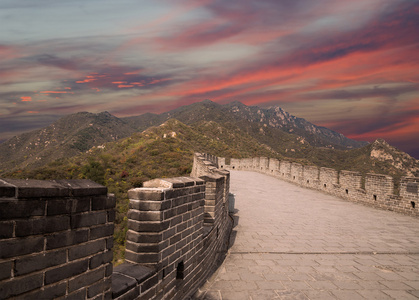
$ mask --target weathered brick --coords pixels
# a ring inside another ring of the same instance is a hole
[[[87,293],[88,298],[92,298],[97,295],[102,294],[103,294],[105,286],[105,282],[104,280],[100,280],[89,287],[88,286]]]
[[[0,280],[7,279],[11,277],[11,271],[13,267],[13,261],[7,261],[5,262],[1,262],[0,265]]]
[[[125,256],[127,261],[132,261],[138,263],[146,263],[144,264],[151,263],[155,263],[159,262],[159,254],[157,253],[135,253],[131,251],[127,250]]]
[[[63,298],[66,300],[75,300],[86,299],[87,297],[87,289],[85,288],[78,290],[74,292],[68,294],[68,295]]]
[[[68,288],[69,292],[72,292],[79,289],[83,287],[86,287],[104,278],[105,271],[104,267],[86,272],[74,278],[71,278],[68,283]]]
[[[10,200],[12,201],[6,200],[8,201],[0,201],[0,220],[8,220],[16,218],[26,218],[32,216],[42,216],[45,214],[46,200]]]
[[[133,210],[129,210],[127,214],[128,218],[131,219],[139,221],[158,221],[163,219],[163,213],[159,211],[143,211]]]
[[[50,235],[46,237],[47,241],[46,248],[48,250],[63,247],[77,244],[85,242],[88,240],[88,229],[81,229],[83,230],[72,231],[68,231]]]
[[[44,269],[50,267],[55,266],[66,263],[66,250],[60,250],[52,252],[45,253],[32,255],[30,256],[26,256],[22,258],[17,258],[15,264],[15,275],[19,276],[25,274]]]
[[[159,201],[164,200],[164,198],[165,194],[163,189],[150,189],[137,188],[133,189],[128,190],[128,197],[129,199],[140,200]]]
[[[137,232],[159,232],[168,228],[170,224],[169,220],[161,222],[157,221],[138,221],[129,219],[128,222],[128,229],[130,229]]]
[[[44,244],[44,238],[40,236],[36,237],[29,237],[16,239],[0,240],[0,259],[8,258],[27,254],[39,252],[43,250]]]
[[[89,269],[94,269],[100,266],[100,265],[108,263],[112,261],[113,257],[113,253],[112,251],[108,251],[106,252],[100,253],[90,258],[89,263]]]
[[[50,284],[56,282],[57,282],[63,279],[72,277],[85,272],[87,270],[88,266],[88,259],[84,259],[86,260],[82,260],[68,263],[68,264],[52,269],[45,272],[45,284]]]
[[[31,275],[14,278],[6,281],[1,282],[0,293],[0,299],[6,299],[12,296],[17,296],[41,287],[43,283],[43,274],[41,273]]]
[[[83,257],[85,257],[101,251],[104,251],[106,246],[106,241],[105,239],[101,239],[99,240],[89,241],[89,242],[74,246],[69,249],[68,253],[68,257],[70,261],[73,260]]]
[[[31,235],[35,235],[60,231],[66,230],[70,228],[70,216],[54,216],[52,217],[48,217],[33,219],[20,220],[16,220],[16,226],[15,233],[18,237]]]
[[[47,215],[51,215],[70,214],[72,211],[73,203],[73,199],[48,199],[47,208]]]
[[[110,222],[114,222],[116,217],[116,211],[113,209],[109,209],[111,210],[107,210],[107,221]]]
[[[106,239],[106,249],[110,250],[111,249],[112,249],[114,244],[114,240],[113,236]]]
[[[100,211],[96,212],[93,212],[81,214],[73,215],[71,217],[71,228],[89,227],[95,225],[103,224],[106,223],[107,215],[108,214],[104,211]]]
[[[91,202],[91,198],[89,197],[82,197],[80,198],[76,198],[72,199],[72,210],[71,208],[72,213],[86,212],[90,211]]]
[[[138,233],[131,230],[128,230],[127,233],[127,238],[126,236],[127,241],[139,242],[146,243],[159,243],[161,240],[162,242],[162,234],[160,233]]]
[[[8,221],[4,222],[0,222],[0,239],[4,239],[13,237],[13,235],[14,223],[11,221]]]
[[[101,225],[94,227],[90,228],[90,235],[89,239],[92,240],[97,239],[103,237],[112,236],[114,231],[114,225],[112,224],[104,224],[106,225]]]
[[[110,264],[106,265],[105,272],[105,276],[108,277],[112,275],[113,271],[113,264],[109,263]]]
[[[101,196],[96,196],[92,197],[92,209],[93,211],[98,210],[103,210],[106,208],[106,204],[108,199],[107,195],[99,195]]]
[[[136,299],[134,298],[138,296],[138,289],[136,288],[137,284],[136,280],[133,278],[119,273],[116,273],[112,274],[112,298],[115,299],[122,295],[125,295],[125,298],[130,299]],[[131,298],[127,298],[128,296],[133,297]]]
[[[49,285],[45,287],[42,289],[38,289],[33,292],[30,292],[23,295],[19,296],[19,299],[27,300],[40,299],[55,299],[59,297],[64,296],[66,293],[67,283],[65,282],[60,282],[60,283]]]

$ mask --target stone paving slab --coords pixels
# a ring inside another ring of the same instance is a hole
[[[320,192],[302,188],[256,172],[231,171],[231,192],[235,194],[237,212],[235,216],[236,225],[233,231],[229,252],[224,262],[217,272],[200,290],[196,298],[209,300],[258,299],[413,299],[419,299],[419,219],[391,212],[379,210],[346,201]]]

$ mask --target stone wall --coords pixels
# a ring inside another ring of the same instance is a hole
[[[240,159],[231,159],[230,165],[225,165],[225,159],[219,157],[217,161],[224,161],[223,168],[229,170],[245,170],[254,171],[270,175],[275,177],[301,186],[318,190],[340,197],[347,200],[360,203],[377,208],[389,210],[413,216],[419,216],[419,196],[418,192],[419,182],[419,178],[413,178],[405,177],[401,179],[400,186],[400,191],[395,195],[394,182],[392,177],[378,174],[366,174],[364,179],[360,172],[340,171],[328,168],[320,168],[313,166],[304,166],[300,164],[287,161],[279,161],[275,159],[270,159],[267,163],[266,158]],[[262,161],[262,167],[258,164]]]
[[[48,181],[0,179],[0,299],[15,297],[21,299],[50,299],[58,297],[77,299],[98,298],[111,299],[112,252],[115,211],[115,198],[107,193],[106,188],[88,180],[68,180]]]
[[[229,235],[232,227],[232,221],[228,214],[229,172],[224,170],[218,170],[211,161],[223,161],[209,155],[195,154],[192,172],[193,177],[184,177],[152,180],[144,183],[145,187],[129,190],[130,208],[128,215],[128,224],[129,230],[127,234],[126,262],[115,268],[113,283],[114,299],[184,299],[196,292],[206,279],[218,266],[217,262],[221,261],[228,248]]]

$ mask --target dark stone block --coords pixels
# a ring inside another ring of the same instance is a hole
[[[112,277],[112,298],[114,299],[126,293],[131,290],[135,289],[137,284],[137,282],[134,278],[118,273],[113,272]]]
[[[90,240],[92,240],[104,237],[112,236],[114,231],[114,225],[112,224],[104,224],[106,225],[95,226],[97,227],[92,227],[90,230]]]
[[[104,289],[105,285],[105,284],[104,280],[100,280],[102,281],[99,281],[90,286],[87,290],[87,294],[88,298],[92,298],[96,296],[96,295],[103,294]]]
[[[113,271],[113,266],[112,264],[108,264],[106,267],[105,272],[105,277],[108,277],[112,275]]]
[[[100,253],[94,256],[89,259],[89,269],[94,269],[103,264],[104,257],[104,253]]]
[[[9,201],[7,200],[5,201],[0,201],[0,220],[8,220],[16,218],[24,218],[32,216],[42,216],[45,214],[46,200],[13,200]]]
[[[104,211],[100,211],[98,212],[94,212],[83,214],[72,215],[71,218],[71,228],[90,227],[94,225],[105,224],[106,222],[107,217],[107,213]]]
[[[40,219],[16,220],[16,228],[15,233],[17,237],[32,235],[36,235],[66,230],[70,227],[70,216],[57,216],[53,217],[49,217]]]
[[[105,207],[107,209],[112,209],[116,207],[116,198],[114,194],[108,194],[107,197]]]
[[[96,196],[92,198],[92,209],[93,211],[100,210],[104,210],[106,207],[107,195],[102,195],[100,196]]]
[[[86,272],[80,275],[75,278],[71,278],[69,281],[68,286],[69,292],[72,292],[81,288],[84,287],[88,286],[94,283],[103,279],[104,277],[105,268],[99,268],[94,270]]]
[[[167,229],[170,225],[170,220],[165,221],[161,222],[157,221],[157,222],[150,221],[146,222],[142,222],[128,219],[128,229],[130,229],[136,232],[159,232]]]
[[[154,273],[149,276],[149,278],[145,279],[141,285],[141,291],[145,291],[157,285],[159,280],[158,279],[158,274],[154,272]]]
[[[73,213],[84,212],[88,212],[90,211],[91,199],[90,197],[82,197],[80,198],[72,199],[72,208],[71,212]]]
[[[136,188],[134,189],[130,189],[128,192],[128,197],[129,199],[140,200],[159,201],[164,200],[164,191],[160,190],[145,190],[140,188]]]
[[[15,186],[4,181],[5,180],[0,179],[0,198],[6,197],[9,198],[15,198],[16,194],[16,190]]]
[[[0,280],[7,279],[11,277],[11,271],[13,267],[13,261],[8,261],[0,263]]]
[[[101,185],[90,180],[84,179],[82,180],[57,180],[55,181],[63,186],[68,187],[71,192],[72,197],[73,196],[85,196],[102,195],[106,195],[107,193],[107,188]]]
[[[0,239],[2,239],[11,238],[13,235],[13,226],[14,226],[13,222],[9,221],[10,222],[0,222]]]
[[[85,272],[87,270],[88,266],[88,259],[74,262],[49,270],[45,272],[45,284],[50,284],[59,281],[63,279],[69,278]]]
[[[114,209],[110,209],[112,210],[108,210],[107,213],[107,218],[108,216],[107,221],[110,222],[114,222],[116,217],[116,213]]]
[[[48,250],[78,244],[85,242],[88,240],[88,229],[83,230],[73,231],[68,231],[51,235],[46,237],[47,238],[47,242],[46,249]]]
[[[8,258],[22,255],[34,253],[42,251],[44,246],[44,237],[28,237],[26,238],[14,239],[4,240],[0,240],[0,259]]]
[[[57,215],[70,214],[72,211],[73,204],[73,200],[71,199],[48,199],[47,211],[47,215]]]
[[[152,268],[136,264],[128,263],[124,263],[114,268],[114,273],[120,273],[135,279],[139,284],[151,276],[157,272]]]
[[[33,275],[15,278],[6,282],[1,282],[0,295],[0,299],[6,299],[12,296],[17,296],[33,290],[41,287],[43,282],[43,273],[33,274]]]
[[[84,288],[83,289],[76,291],[67,295],[64,299],[67,300],[74,300],[87,299],[87,294],[86,296],[87,290],[88,289]]]
[[[106,240],[106,249],[111,250],[113,248],[114,242],[114,238],[112,237],[108,238]]]
[[[100,239],[102,240],[97,240],[78,245],[70,248],[68,253],[68,257],[70,261],[73,260],[91,255],[105,250],[106,244],[106,240],[104,239]]]
[[[58,250],[60,251],[51,252],[43,254],[38,254],[16,259],[15,266],[15,276],[19,276],[25,274],[40,270],[50,267],[60,265],[66,263],[66,250]]]
[[[17,198],[29,198],[52,197],[65,197],[70,195],[70,192],[68,188],[63,186],[60,184],[53,181],[41,180],[37,180],[29,179],[31,180],[19,179],[5,179],[6,182],[16,187],[16,194]]]
[[[23,295],[19,296],[19,299],[27,300],[40,299],[54,299],[65,295],[67,286],[66,282],[63,282],[55,284],[46,286],[43,290],[39,289],[35,290],[37,291],[27,293]]]

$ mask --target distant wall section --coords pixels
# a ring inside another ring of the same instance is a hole
[[[363,178],[360,172],[344,171],[339,171],[328,168],[320,168],[313,166],[304,166],[300,164],[287,161],[280,161],[261,157],[259,158],[231,159],[231,164],[225,165],[225,158],[219,158],[215,161],[223,162],[222,168],[228,170],[246,170],[259,172],[265,174],[305,187],[318,190],[351,201],[364,204],[381,209],[389,210],[413,216],[419,216],[419,196],[418,192],[419,182],[419,178],[415,178],[405,177],[401,179],[400,186],[400,191],[398,195],[394,194],[394,181],[392,177],[378,174],[368,174]],[[365,182],[364,187],[361,182]]]

